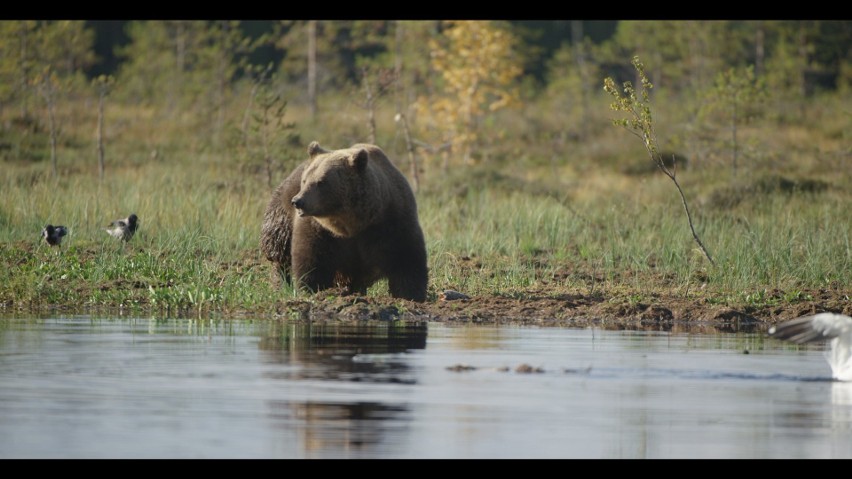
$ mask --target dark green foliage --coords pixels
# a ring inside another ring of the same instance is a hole
[[[243,164],[250,169],[261,165],[265,172],[267,186],[271,188],[275,185],[273,175],[282,169],[290,171],[293,148],[299,146],[300,137],[295,130],[295,123],[286,121],[285,118],[287,103],[280,92],[275,87],[276,76],[271,73],[271,64],[264,69],[256,68],[251,72],[254,76],[249,103],[242,122],[240,143],[236,149],[242,153]]]
[[[821,193],[829,189],[830,185],[824,181],[807,178],[793,179],[774,174],[762,176],[753,181],[723,187],[713,191],[707,201],[707,206],[716,209],[725,210],[733,208],[744,202],[755,201],[764,198],[768,195],[789,195]]]

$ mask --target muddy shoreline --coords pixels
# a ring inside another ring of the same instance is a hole
[[[207,318],[220,319],[246,319],[290,321],[431,321],[463,325],[488,324],[616,329],[676,331],[739,332],[764,331],[773,324],[804,315],[827,311],[852,315],[852,304],[847,293],[838,291],[816,290],[806,292],[809,300],[790,303],[733,306],[722,304],[710,297],[687,298],[665,294],[646,295],[650,300],[634,301],[635,295],[612,295],[602,292],[593,295],[573,294],[556,291],[530,291],[509,296],[497,295],[450,300],[435,299],[419,303],[387,297],[371,297],[315,295],[299,299],[282,300],[261,310],[223,308],[210,310],[160,308],[143,304],[132,307],[88,307],[77,305],[0,304],[0,316],[89,315],[93,317]]]
[[[594,295],[566,294],[542,291],[520,294],[513,297],[474,297],[450,301],[430,301],[422,304],[369,298],[339,299],[334,301],[302,304],[303,318],[322,317],[355,320],[371,319],[376,320],[397,319],[422,320],[467,324],[520,324],[563,327],[595,327],[617,329],[752,331],[765,330],[773,324],[809,314],[827,311],[852,315],[852,307],[846,294],[840,292],[814,291],[807,294],[816,299],[789,304],[746,305],[738,307],[715,303],[712,299],[658,295],[650,301],[634,301],[626,297],[609,296],[604,293]]]

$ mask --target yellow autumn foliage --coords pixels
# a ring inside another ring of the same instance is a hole
[[[419,97],[414,106],[419,118],[423,120],[429,129],[437,134],[441,143],[449,144],[455,157],[461,156],[466,164],[470,162],[471,147],[476,143],[478,126],[482,118],[489,113],[519,103],[519,92],[515,81],[522,72],[513,50],[516,40],[512,34],[489,21],[446,21],[442,36],[429,42],[432,69],[440,76],[439,90],[435,95]]]

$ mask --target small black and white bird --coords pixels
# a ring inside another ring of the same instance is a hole
[[[825,352],[825,357],[831,368],[833,378],[842,381],[852,381],[852,317],[841,314],[829,313],[821,313],[813,315],[805,316],[773,326],[768,330],[768,334],[772,337],[793,342],[799,344],[821,341],[830,341],[830,349]]]
[[[67,235],[68,231],[65,226],[57,225],[56,226],[48,224],[43,228],[42,233],[42,237],[46,243],[52,246],[61,246],[62,238]]]
[[[136,214],[132,214],[126,218],[113,221],[106,230],[110,235],[118,239],[120,239],[126,242],[130,240],[138,229],[139,223],[138,218]]]

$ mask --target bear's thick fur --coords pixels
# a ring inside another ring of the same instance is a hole
[[[378,146],[367,144],[357,144],[347,149],[327,151],[314,141],[308,148],[310,159],[294,170],[274,191],[265,213],[261,234],[261,251],[276,267],[282,279],[313,291],[342,286],[347,294],[366,294],[367,288],[382,278],[387,278],[391,296],[425,302],[428,279],[427,258],[424,238],[419,222],[415,197],[406,178],[390,161]]]

